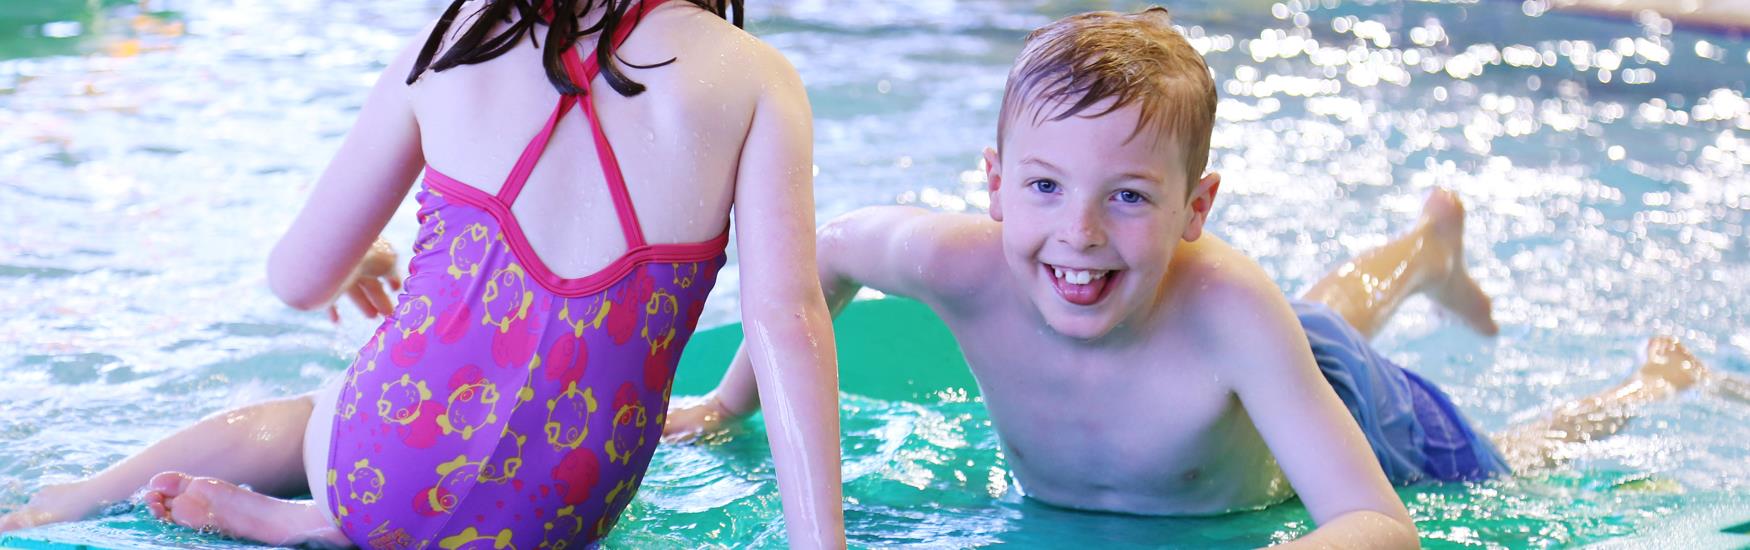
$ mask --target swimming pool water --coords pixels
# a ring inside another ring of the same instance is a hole
[[[1375,340],[1381,351],[1440,383],[1482,428],[1495,431],[1618,381],[1651,333],[1676,333],[1714,368],[1750,372],[1750,102],[1750,47],[1741,36],[1677,28],[1655,15],[1613,18],[1548,11],[1547,2],[1250,2],[1171,2],[1175,17],[1208,57],[1222,95],[1211,163],[1225,177],[1211,229],[1258,259],[1290,293],[1410,224],[1430,186],[1452,186],[1468,201],[1470,269],[1495,297],[1501,337],[1475,338],[1417,299]],[[0,313],[0,511],[18,505],[41,483],[91,472],[182,425],[226,407],[312,389],[341,371],[373,325],[354,316],[335,329],[321,315],[291,312],[267,293],[263,267],[267,250],[343,136],[384,60],[441,9],[439,1],[189,0],[148,2],[46,0],[0,5]],[[904,203],[975,212],[985,204],[977,155],[991,140],[1005,72],[1027,31],[1061,15],[1094,8],[1131,9],[1139,2],[898,0],[878,3],[749,1],[748,28],[782,50],[802,73],[815,107],[820,221],[863,205]],[[1429,546],[1739,546],[1750,536],[1718,533],[1718,527],[1750,520],[1750,408],[1714,397],[1693,395],[1655,406],[1620,436],[1582,446],[1566,466],[1513,479],[1401,490]],[[854,545],[950,547],[983,545],[1248,546],[1287,538],[1312,528],[1298,503],[1216,519],[1157,519],[1067,512],[1019,499],[979,401],[953,394],[873,399],[848,386],[843,397],[848,528]],[[665,446],[611,546],[782,546],[781,518],[762,425],[753,421],[702,446]],[[707,326],[735,319],[737,279],[732,262],[707,309]],[[386,232],[404,246],[415,228],[407,207]]]

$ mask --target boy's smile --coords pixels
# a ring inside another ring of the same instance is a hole
[[[1112,288],[1120,275],[1117,269],[1101,269],[1079,268],[1063,265],[1041,263],[1042,268],[1052,271],[1054,288],[1063,299],[1073,304],[1085,306],[1092,305],[1106,297],[1108,289]]]
[[[1003,153],[986,150],[992,217],[1001,223],[1005,261],[1027,297],[1055,332],[1084,341],[1101,338],[1120,325],[1148,316],[1179,238],[1196,239],[1214,192],[1215,175],[1197,183],[1199,193],[1187,198],[1183,151],[1175,138],[1158,136],[1155,128],[1137,131],[1140,109],[1133,104],[1096,117],[1075,116],[1031,124],[1031,112],[1020,115],[1006,135]],[[1105,106],[1096,106],[1087,112],[1101,112]]]

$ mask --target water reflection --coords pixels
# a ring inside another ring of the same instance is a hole
[[[1414,300],[1377,342],[1384,351],[1437,380],[1486,428],[1501,428],[1553,402],[1615,384],[1651,332],[1671,332],[1723,370],[1750,371],[1750,175],[1750,49],[1742,38],[1686,28],[1658,14],[1611,19],[1551,10],[1552,2],[1351,2],[1293,0],[1249,8],[1216,0],[1172,5],[1191,43],[1207,56],[1222,94],[1210,163],[1226,177],[1211,229],[1254,256],[1291,292],[1407,225],[1431,186],[1454,187],[1471,205],[1472,274],[1496,295],[1504,335],[1493,343],[1472,339]],[[0,360],[0,508],[19,502],[38,480],[84,473],[198,416],[249,398],[308,390],[339,370],[370,326],[352,318],[338,335],[318,317],[288,313],[265,290],[260,271],[266,249],[342,137],[382,63],[442,7],[437,0],[136,3],[44,0],[0,3],[0,28],[28,30],[0,35],[0,228]],[[803,0],[750,3],[749,29],[785,51],[803,74],[817,113],[815,174],[821,221],[860,205],[901,203],[972,213],[989,207],[978,153],[991,141],[1006,68],[1026,31],[1067,13],[1134,2],[911,0],[857,4]],[[1012,490],[980,403],[879,401],[847,397],[846,445],[852,530],[869,544],[1021,542],[1051,544],[1096,531],[1134,542],[1202,532],[1210,544],[1258,544],[1309,530],[1303,510],[1290,506],[1226,520],[1162,521],[1082,517],[1029,505]],[[1403,491],[1428,540],[1513,546],[1573,544],[1656,529],[1662,520],[1641,511],[1746,507],[1742,410],[1700,398],[1652,410],[1627,436],[1581,450],[1574,469],[1497,483]],[[711,448],[666,447],[619,541],[624,545],[777,544],[782,533],[761,431],[752,426]],[[729,268],[704,318],[708,325],[734,319],[737,278]],[[36,20],[9,16],[20,7],[52,7]],[[401,213],[388,232],[412,235],[410,213]]]

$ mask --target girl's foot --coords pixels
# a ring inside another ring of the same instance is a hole
[[[80,487],[79,481],[70,483],[48,485],[39,489],[26,506],[5,515],[0,515],[0,533],[66,521],[71,521],[81,519],[98,510],[101,506],[82,508],[75,505],[79,499],[77,492]]]
[[[1436,188],[1425,203],[1422,215],[1422,223],[1431,241],[1448,255],[1445,273],[1428,283],[1428,295],[1448,310],[1456,314],[1476,332],[1489,336],[1497,335],[1499,328],[1492,318],[1492,301],[1468,274],[1464,266],[1463,249],[1464,205],[1456,195],[1447,189]]]
[[[192,477],[179,472],[164,472],[152,478],[143,497],[146,505],[153,515],[162,520],[198,530],[217,533],[231,537],[280,546],[308,545],[322,547],[347,547],[352,545],[344,536],[312,502],[283,500],[259,494],[222,480],[204,477]]]

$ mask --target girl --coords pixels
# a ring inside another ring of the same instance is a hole
[[[146,486],[145,503],[159,519],[276,545],[455,548],[472,542],[523,548],[601,540],[630,501],[661,435],[674,369],[724,258],[730,211],[737,212],[744,324],[755,342],[753,358],[775,427],[770,432],[791,545],[842,546],[835,352],[814,259],[810,110],[798,76],[781,54],[739,29],[739,1],[709,0],[456,0],[422,38],[403,51],[374,86],[354,128],[268,262],[274,293],[298,309],[321,308],[344,290],[367,314],[385,318],[341,380],[313,394],[219,413],[86,480],[45,488],[24,508],[0,519],[0,530],[81,518]],[[419,228],[403,291],[392,302],[382,287],[398,288],[390,247],[373,243],[421,170]],[[308,490],[314,501],[279,500]]]

